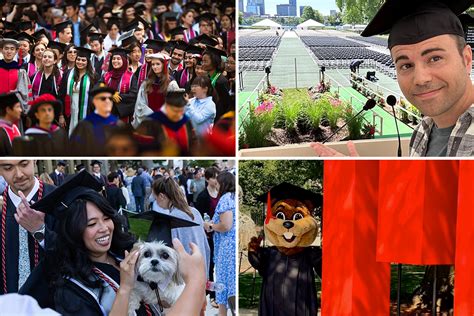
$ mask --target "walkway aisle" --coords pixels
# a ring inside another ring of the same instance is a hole
[[[270,78],[270,83],[280,88],[295,88],[295,59],[296,57],[297,73],[297,88],[307,88],[318,84],[319,78],[319,69],[310,56],[304,45],[294,32],[290,31],[286,31],[281,40],[279,48],[273,60]]]

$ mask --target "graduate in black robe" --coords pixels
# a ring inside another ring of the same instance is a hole
[[[102,83],[97,85],[90,91],[89,96],[95,109],[93,112],[86,116],[86,118],[77,125],[70,138],[71,146],[72,150],[79,155],[85,155],[96,156],[105,155],[105,144],[111,132],[121,124],[122,124],[117,117],[111,114],[112,108],[113,107],[112,96],[116,91]]]
[[[185,93],[185,89],[180,89],[176,91],[168,91],[165,98],[165,103],[160,111],[149,115],[136,129],[137,134],[147,136],[153,137],[158,150],[167,150],[162,154],[171,155],[189,155],[194,146],[196,145],[197,139],[190,120],[184,113],[187,102],[184,97]]]
[[[257,252],[249,252],[249,261],[254,268],[257,269],[263,280],[260,295],[259,316],[293,315],[298,316],[312,316],[317,315],[318,307],[316,297],[317,297],[315,281],[316,275],[321,275],[321,249],[318,247],[307,247],[304,251],[294,255],[287,256],[282,253],[275,247],[262,248]]]
[[[6,217],[2,217],[1,230],[5,229],[5,240],[1,239],[0,256],[1,254],[0,267],[1,279],[0,294],[5,294],[5,290],[4,286],[6,285],[6,293],[16,293],[19,289],[19,253],[20,241],[19,237],[20,231],[19,225],[15,219],[16,207],[12,199],[12,191],[7,187],[3,195],[4,201],[3,210],[6,210]],[[45,216],[45,223],[44,239],[41,246],[33,237],[31,233],[28,233],[28,251],[30,267],[31,271],[37,265],[44,254],[44,249],[52,246],[55,241],[55,236],[56,222],[53,216]],[[35,178],[37,189],[31,200],[36,201],[53,191],[54,186],[41,182]],[[5,268],[3,265],[3,258],[5,261]]]

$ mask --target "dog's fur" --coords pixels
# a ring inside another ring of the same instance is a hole
[[[137,242],[134,246],[132,250],[139,249],[139,257],[136,264],[136,274],[141,276],[145,282],[135,280],[135,286],[131,293],[129,303],[128,315],[131,316],[135,315],[135,311],[139,308],[141,302],[148,304],[158,304],[158,300],[154,290],[150,288],[149,283],[154,282],[158,284],[159,293],[163,307],[169,307],[173,305],[181,294],[185,286],[184,281],[179,272],[178,255],[174,249],[167,246],[161,241],[156,241],[152,242]],[[163,282],[167,283],[164,291],[159,288],[163,286]]]

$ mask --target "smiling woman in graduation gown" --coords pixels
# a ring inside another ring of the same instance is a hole
[[[128,59],[127,54],[131,51],[121,48],[117,48],[110,51],[111,55],[109,65],[109,71],[105,73],[101,81],[117,91],[114,95],[114,103],[113,114],[117,116],[125,122],[129,122],[130,118],[133,114],[137,95],[137,77],[133,76],[133,72],[128,69]]]

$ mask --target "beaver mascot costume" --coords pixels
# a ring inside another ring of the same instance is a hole
[[[321,248],[311,246],[318,233],[318,225],[312,214],[314,209],[322,206],[322,196],[288,183],[283,183],[274,187],[267,193],[257,199],[267,203],[267,213],[264,228],[265,236],[274,245],[270,247],[260,247],[261,237],[253,237],[249,244],[249,262],[263,278],[260,296],[259,316],[316,316],[318,311],[315,278],[315,274],[321,276],[322,256]]]

